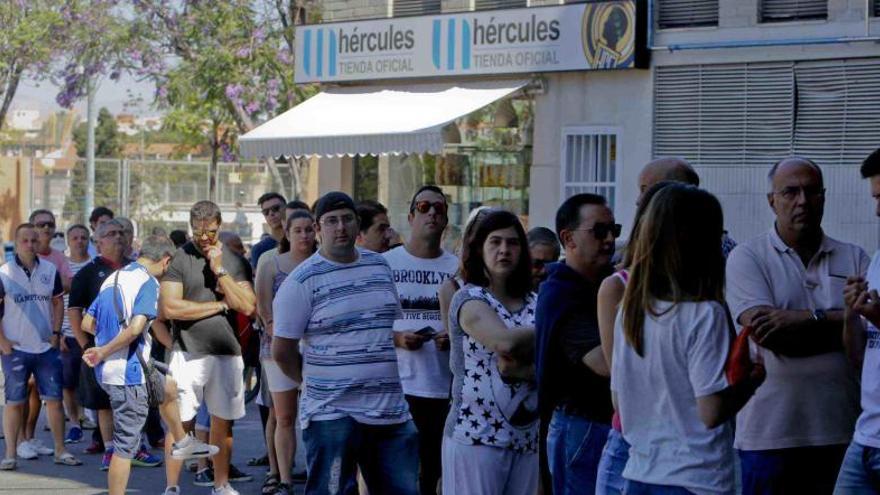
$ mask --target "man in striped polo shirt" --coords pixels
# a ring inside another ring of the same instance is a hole
[[[393,340],[393,322],[403,317],[390,266],[380,254],[355,247],[359,224],[353,200],[342,192],[331,192],[320,198],[315,209],[318,233],[321,237],[321,249],[297,267],[282,284],[273,303],[274,325],[273,357],[287,375],[303,384],[299,413],[308,462],[308,476],[305,493],[310,495],[340,493],[354,486],[356,467],[360,467],[370,493],[396,495],[416,495],[418,491],[418,448],[417,433],[404,398]],[[298,350],[300,339],[303,344],[302,357]]]

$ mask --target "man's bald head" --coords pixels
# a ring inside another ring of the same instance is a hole
[[[768,180],[772,193],[776,188],[775,180],[778,175],[784,175],[789,172],[804,168],[810,169],[817,177],[819,185],[824,187],[824,179],[822,171],[818,164],[807,158],[794,156],[781,159],[772,166],[768,174]]]
[[[693,168],[686,160],[676,157],[664,157],[653,160],[644,166],[639,175],[639,183],[640,197],[648,189],[654,185],[662,181],[669,181],[680,182],[695,186],[699,186],[699,176]]]

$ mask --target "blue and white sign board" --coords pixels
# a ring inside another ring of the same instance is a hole
[[[637,8],[638,0],[616,0],[603,2],[546,7],[457,13],[453,14],[298,26],[296,30],[296,60],[295,81],[299,83],[473,75],[616,69],[645,67],[647,54],[643,48],[644,22]]]

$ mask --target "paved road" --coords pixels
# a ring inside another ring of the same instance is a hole
[[[88,445],[84,442],[67,447],[85,463],[81,466],[75,467],[61,466],[53,464],[50,456],[31,461],[19,460],[18,470],[12,472],[0,471],[0,494],[30,495],[34,494],[73,495],[93,495],[106,493],[106,472],[100,471],[100,455],[83,455],[82,450]],[[245,466],[247,459],[264,454],[265,449],[259,415],[256,405],[252,403],[247,406],[246,418],[236,422],[234,430],[235,446],[233,461],[240,469],[254,476],[254,481],[233,485],[243,495],[259,495],[266,468]],[[161,494],[165,485],[164,467],[152,468],[133,468],[129,484],[129,493],[144,494]],[[183,473],[181,481],[182,494],[210,494],[210,488],[192,486],[193,473]],[[49,432],[42,431],[45,420],[45,413],[38,424],[38,436],[47,445],[52,445]],[[302,485],[297,485],[297,494],[301,493]],[[90,438],[90,432],[86,432],[86,439]],[[6,441],[0,441],[4,449]],[[157,450],[155,454],[162,455]]]

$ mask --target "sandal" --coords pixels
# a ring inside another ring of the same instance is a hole
[[[280,482],[280,478],[278,474],[268,474],[261,488],[261,493],[264,495],[270,495],[275,493],[276,489]]]
[[[82,465],[82,462],[76,458],[69,452],[65,452],[59,456],[54,456],[54,463],[63,465],[72,466],[78,466]]]
[[[268,457],[269,456],[265,455],[261,457],[256,457],[252,458],[247,461],[247,466],[268,466],[269,464]]]
[[[15,458],[4,458],[0,463],[0,469],[5,471],[14,470],[17,468],[17,462]]]

